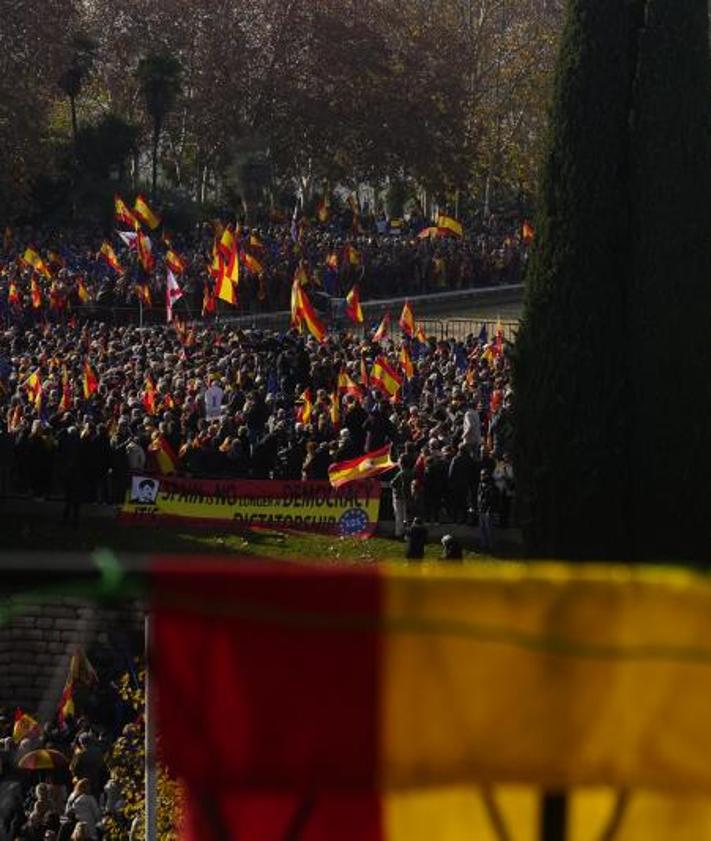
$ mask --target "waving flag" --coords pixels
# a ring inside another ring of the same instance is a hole
[[[42,384],[39,369],[36,369],[25,381],[24,386],[27,392],[29,400],[34,403],[37,399],[42,390]]]
[[[218,249],[223,258],[224,262],[227,263],[236,249],[236,240],[232,229],[230,225],[229,225],[223,229],[218,245]]]
[[[327,223],[329,221],[330,211],[330,202],[328,194],[324,194],[323,198],[318,202],[316,210],[318,221],[323,224]]]
[[[332,487],[339,488],[350,482],[374,477],[397,466],[390,458],[390,443],[388,445],[357,458],[333,464],[329,468],[329,481]]]
[[[104,241],[99,251],[100,258],[115,271],[119,274],[123,273],[123,269],[112,247],[108,241]]]
[[[148,450],[152,455],[158,470],[162,475],[170,475],[176,472],[178,464],[178,459],[173,448],[165,437],[158,432],[155,432]]]
[[[148,309],[152,308],[152,298],[150,286],[146,281],[135,285],[135,293],[140,303]]]
[[[342,395],[347,394],[360,398],[361,394],[361,390],[348,374],[346,370],[342,368],[339,373],[337,383],[337,392]]]
[[[32,306],[33,308],[38,309],[42,307],[43,299],[40,286],[36,275],[33,274],[31,279],[30,288],[30,294]]]
[[[346,315],[355,323],[363,323],[364,318],[360,302],[359,290],[357,285],[354,285],[348,293],[346,297]]]
[[[87,399],[92,395],[98,391],[98,380],[95,373],[88,360],[84,361],[82,381],[84,397]]]
[[[344,249],[344,256],[347,264],[353,267],[359,267],[361,264],[361,256],[357,249],[349,242]]]
[[[403,344],[400,351],[399,362],[406,379],[411,379],[414,374],[414,367],[408,348]]]
[[[167,271],[166,298],[166,310],[167,322],[171,322],[173,318],[173,305],[184,295],[174,275],[169,268]]]
[[[366,360],[364,356],[361,356],[360,367],[360,375],[361,385],[364,389],[368,387],[369,383],[369,379]]]
[[[76,287],[77,295],[79,299],[82,304],[87,304],[91,300],[91,296],[82,278],[78,278]]]
[[[60,401],[58,405],[58,413],[63,413],[68,412],[71,408],[73,396],[71,384],[66,366],[64,366],[62,373],[62,393]]]
[[[330,401],[329,414],[332,426],[336,430],[338,430],[340,426],[340,398],[338,392],[334,391],[331,396]]]
[[[242,257],[245,268],[253,274],[258,276],[264,274],[264,267],[259,260],[248,252],[244,252]]]
[[[218,252],[213,259],[213,270],[216,261],[218,266],[215,284],[216,297],[234,306],[237,304],[237,297],[235,284],[231,278],[234,274],[235,264],[232,264],[232,273],[229,272],[229,267],[224,261],[223,255]]]
[[[391,317],[389,312],[386,312],[379,326],[373,335],[373,341],[378,342],[382,342],[388,335]]]
[[[154,415],[157,408],[157,392],[151,376],[147,374],[145,381],[141,402],[144,408],[149,414]]]
[[[460,238],[463,236],[463,229],[461,223],[456,219],[445,214],[440,214],[437,219],[436,223],[438,228]]]
[[[415,332],[415,321],[412,309],[408,300],[406,300],[399,321],[399,325],[402,332],[410,338],[414,338]]]
[[[30,737],[41,735],[41,728],[38,721],[27,713],[25,713],[22,709],[18,708],[15,713],[14,720],[12,738],[18,744],[24,739]]]
[[[214,290],[209,280],[204,283],[202,309],[202,313],[203,318],[207,314],[214,314],[216,311],[216,298]]]
[[[395,396],[402,385],[403,380],[399,373],[396,371],[384,357],[380,356],[375,361],[371,370],[370,377],[371,384],[378,388],[390,397]]]
[[[139,230],[137,233],[137,248],[140,262],[143,269],[146,273],[150,273],[153,269],[155,265],[155,260],[152,251],[152,243],[150,237],[144,234]]]
[[[143,195],[139,194],[136,198],[133,209],[135,215],[141,222],[152,230],[154,230],[161,224],[161,217],[151,209]]]
[[[165,263],[167,267],[173,274],[178,275],[182,274],[185,270],[186,266],[184,261],[178,253],[171,248],[167,252],[165,258]]]
[[[524,220],[522,227],[522,233],[521,235],[523,243],[527,245],[531,244],[533,241],[535,236],[535,232],[532,224],[528,221]]]
[[[18,290],[16,283],[14,281],[10,281],[8,288],[8,304],[15,306],[21,306],[22,304],[21,297]]]
[[[320,342],[324,341],[326,337],[326,329],[317,314],[308,296],[303,288],[296,286],[296,302],[298,322],[300,325],[305,324],[310,333]]]
[[[138,222],[136,217],[126,204],[119,194],[114,194],[114,217],[117,222],[124,224],[133,229],[138,228]]]
[[[299,403],[296,414],[296,422],[303,424],[307,424],[310,422],[312,414],[313,406],[311,390],[307,388],[302,394],[297,402]]]

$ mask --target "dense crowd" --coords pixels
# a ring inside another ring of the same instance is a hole
[[[63,719],[58,715],[45,722],[39,722],[24,712],[19,726],[16,720],[19,714],[9,710],[0,710],[0,841],[96,841],[100,838],[136,839],[141,819],[132,818],[130,803],[135,786],[140,784],[144,724],[131,705],[124,702],[111,681],[93,689],[83,687],[82,696],[94,701],[95,711],[91,714],[81,705],[76,716]],[[27,762],[46,750],[49,761],[40,756],[38,769],[32,770],[36,762]],[[19,729],[26,720],[33,724]]]
[[[250,228],[237,226],[237,240],[243,260],[237,295],[239,312],[254,313],[288,309],[291,284],[297,268],[304,267],[311,293],[342,299],[356,282],[363,300],[520,282],[526,251],[517,220],[493,220],[468,227],[463,237],[417,236],[432,223],[416,213],[393,228],[386,219],[364,218],[356,230],[340,223],[293,226],[285,223],[267,223]],[[118,233],[120,226],[109,236],[102,229],[65,231],[31,228],[7,229],[0,245],[0,323],[65,322],[75,316],[90,314],[117,323],[135,321],[142,301],[145,321],[164,319],[166,256],[172,250],[181,260],[180,284],[184,294],[176,309],[186,319],[204,314],[212,248],[222,222],[200,224],[192,232],[170,235],[164,228],[147,234],[151,240],[153,266],[146,273],[140,262],[134,240],[126,242]],[[29,244],[41,255],[49,271],[44,277],[20,259]],[[110,267],[100,249],[105,240],[112,246],[121,270]],[[235,309],[219,300],[214,302],[215,312]],[[37,302],[33,302],[32,275],[37,278]]]
[[[463,341],[360,338],[350,333],[329,334],[323,344],[292,331],[281,334],[203,326],[193,328],[112,326],[90,322],[82,326],[8,327],[0,336],[0,495],[14,492],[40,499],[60,495],[66,500],[65,517],[75,522],[82,502],[120,503],[131,473],[165,470],[160,458],[169,452],[178,473],[191,476],[327,480],[329,466],[390,444],[399,468],[390,479],[398,535],[404,521],[417,515],[434,524],[444,520],[464,522],[484,513],[497,514],[505,527],[513,494],[511,392],[508,350],[502,336],[470,335]],[[379,358],[401,373],[402,386],[392,396],[369,380],[369,374]],[[403,345],[413,364],[409,375],[403,369]],[[93,383],[87,392],[87,367]]]

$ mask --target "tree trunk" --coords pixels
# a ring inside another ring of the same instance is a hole
[[[70,106],[72,130],[72,135],[75,157],[78,153],[77,142],[78,129],[76,107],[76,99],[74,95],[70,95]]]

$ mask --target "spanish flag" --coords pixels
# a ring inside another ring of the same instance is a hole
[[[36,401],[42,390],[42,384],[39,369],[30,374],[24,382],[24,386],[27,392],[29,400],[34,403]]]
[[[203,318],[207,314],[214,314],[216,311],[216,299],[214,291],[209,281],[206,281],[204,285],[202,308],[202,313]]]
[[[264,252],[264,245],[259,237],[256,233],[251,233],[249,237],[248,243],[249,247],[255,249],[259,251]]]
[[[152,308],[152,297],[150,287],[147,282],[135,284],[135,292],[138,299],[146,308]]]
[[[147,374],[145,381],[144,389],[141,402],[145,410],[151,415],[155,414],[157,406],[157,392],[151,376]]]
[[[143,269],[146,273],[150,273],[154,269],[155,261],[152,251],[152,243],[149,236],[138,230],[137,233],[137,247],[140,263]]]
[[[148,448],[149,452],[153,454],[154,459],[159,472],[163,475],[170,475],[176,472],[178,464],[178,459],[172,447],[165,437],[159,432],[155,432]]]
[[[344,254],[347,264],[353,267],[359,267],[361,264],[361,258],[360,254],[354,246],[349,242],[344,249]]]
[[[119,194],[114,194],[114,217],[116,221],[129,227],[135,230],[138,226],[138,222],[136,217],[126,204]]]
[[[83,391],[85,399],[88,399],[90,396],[98,391],[98,380],[88,360],[84,362],[82,382],[83,386]]]
[[[412,309],[408,300],[406,300],[399,321],[399,325],[402,332],[410,338],[413,338],[415,334],[415,321]]]
[[[158,712],[162,753],[171,770],[186,783],[186,837],[206,841],[300,838],[310,841],[524,841],[540,837],[542,791],[568,789],[567,836],[573,841],[618,837],[619,841],[697,841],[708,834],[711,734],[702,706],[711,691],[707,641],[711,632],[711,593],[705,577],[679,570],[552,564],[369,564],[365,567],[205,558],[156,561],[152,583]],[[199,699],[200,715],[193,704],[175,703],[178,697]],[[205,780],[229,781],[218,787]]]
[[[363,323],[364,318],[360,302],[359,290],[357,285],[354,285],[348,293],[346,297],[346,315],[355,323]]]
[[[423,344],[427,343],[427,336],[422,323],[417,323],[416,328],[415,337],[417,341]]]
[[[51,271],[34,246],[28,246],[23,253],[22,260],[24,264],[33,269],[40,274],[48,278],[51,278]]]
[[[360,377],[361,385],[364,389],[368,387],[369,383],[369,379],[366,360],[364,356],[361,356],[360,367]]]
[[[62,370],[62,393],[60,401],[58,405],[58,413],[64,413],[70,411],[72,403],[72,399],[73,395],[68,373],[66,366]]]
[[[313,408],[313,406],[311,390],[307,388],[300,397],[298,401],[298,406],[296,414],[296,422],[303,424],[308,424],[311,419]]]
[[[533,242],[535,236],[535,232],[532,224],[528,221],[524,220],[522,227],[522,232],[521,236],[524,244],[528,245]]]
[[[330,211],[330,201],[328,195],[324,194],[323,198],[319,202],[316,209],[318,221],[323,224],[327,223],[329,221]]]
[[[8,288],[8,304],[15,306],[22,306],[22,301],[16,284],[14,281],[10,281]]]
[[[370,383],[374,386],[378,388],[390,397],[395,396],[402,385],[403,380],[399,373],[390,365],[384,357],[380,356],[375,361],[370,373]]]
[[[19,744],[25,738],[37,736],[41,735],[41,729],[38,721],[18,707],[15,713],[12,737],[15,742]]]
[[[374,477],[391,469],[397,465],[390,459],[390,444],[355,459],[333,464],[329,468],[329,481],[332,487],[339,488],[350,482]]]
[[[34,273],[31,278],[30,287],[30,295],[32,306],[33,308],[38,309],[42,307],[43,299],[40,286],[36,275]]]
[[[90,294],[82,278],[77,278],[77,285],[76,289],[78,298],[82,304],[87,304],[91,299]]]
[[[144,224],[152,230],[154,230],[161,224],[161,217],[150,208],[144,196],[140,194],[136,197],[133,210],[136,217]]]
[[[414,374],[414,366],[408,348],[403,344],[400,351],[399,362],[406,379],[411,379]]]
[[[301,331],[301,318],[299,310],[300,292],[300,287],[296,276],[292,282],[290,300],[290,314],[291,312],[290,323],[291,327]]]
[[[261,262],[255,257],[247,252],[243,252],[243,262],[246,269],[253,274],[258,276],[263,274],[264,268]]]
[[[303,259],[296,268],[294,276],[294,281],[298,283],[299,286],[304,286],[308,285],[310,281],[307,267]]]
[[[104,241],[99,251],[100,258],[115,271],[119,274],[122,274],[124,270],[119,262],[114,250],[108,241]]]
[[[463,229],[461,223],[456,219],[445,214],[440,214],[437,219],[436,223],[438,228],[449,232],[455,236],[461,238],[463,235]]]
[[[180,255],[171,248],[167,252],[165,258],[165,263],[168,269],[174,273],[172,274],[181,275],[185,270],[186,266],[184,261]]]
[[[326,337],[326,329],[317,314],[304,289],[299,286],[296,287],[297,309],[297,313],[299,324],[305,324],[310,333],[320,342],[324,341]]]
[[[373,341],[378,342],[382,342],[388,335],[391,317],[389,312],[386,312],[379,326],[373,335]]]
[[[330,401],[329,413],[332,426],[336,430],[338,430],[340,426],[340,398],[338,392],[334,391],[331,396]]]
[[[342,395],[347,394],[359,398],[362,396],[360,388],[352,379],[343,367],[338,374],[337,385],[337,392]]]

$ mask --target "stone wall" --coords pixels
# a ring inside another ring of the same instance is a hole
[[[68,671],[70,657],[77,647],[82,647],[99,673],[116,666],[118,652],[128,651],[140,652],[143,629],[143,607],[138,601],[115,608],[98,607],[90,602],[66,597],[30,602],[20,597],[0,595],[0,665],[0,706],[13,707],[18,706],[45,719],[51,718],[57,706]],[[9,618],[4,617],[7,609],[11,611]]]

